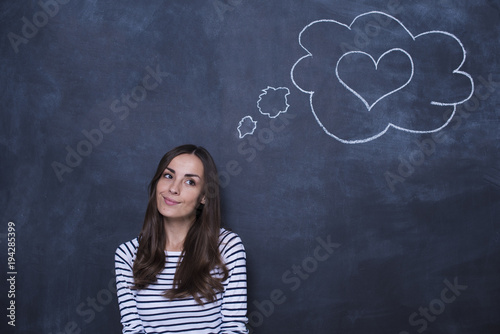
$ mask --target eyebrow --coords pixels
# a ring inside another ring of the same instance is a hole
[[[202,178],[196,174],[186,174],[183,176],[188,177],[196,177],[200,179]],[[166,167],[166,169],[170,171],[170,172],[174,174],[176,173],[175,170],[171,169],[173,168]]]

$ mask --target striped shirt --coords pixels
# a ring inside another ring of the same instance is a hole
[[[193,297],[170,300],[161,295],[167,290],[172,288],[174,275],[182,252],[168,252],[164,270],[158,274],[156,282],[141,290],[132,290],[133,282],[133,273],[132,269],[139,243],[137,238],[120,245],[117,249],[115,255],[115,265],[118,301],[124,333],[248,333],[245,325],[247,321],[246,312],[247,303],[246,288],[246,256],[244,247],[238,235],[225,229],[221,229],[219,249],[230,276],[223,283],[224,290],[217,293],[215,302],[199,305]],[[222,272],[217,268],[212,271],[212,275],[222,277]]]

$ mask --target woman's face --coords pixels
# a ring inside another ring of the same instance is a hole
[[[204,203],[205,199],[202,193],[204,182],[203,178],[204,172],[203,164],[199,158],[192,154],[181,154],[172,159],[160,178],[156,186],[156,193],[158,210],[167,222],[181,222],[186,221],[188,224],[194,222],[196,215],[196,209],[200,203]]]

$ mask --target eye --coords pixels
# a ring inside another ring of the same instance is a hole
[[[168,179],[172,179],[173,177],[170,173],[166,173],[165,172],[164,177]]]
[[[196,184],[196,182],[194,180],[190,179],[189,178],[186,182],[187,184],[191,186],[195,186]]]

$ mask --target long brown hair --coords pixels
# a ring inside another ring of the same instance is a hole
[[[172,289],[165,291],[165,296],[170,299],[187,297],[192,296],[199,304],[203,304],[201,298],[205,298],[209,302],[215,301],[217,292],[223,290],[222,281],[228,278],[228,270],[221,258],[219,248],[220,220],[220,197],[216,165],[207,150],[202,147],[193,145],[183,145],[173,149],[165,154],[159,163],[155,174],[149,185],[149,199],[142,229],[139,235],[139,246],[133,268],[134,284],[133,289],[143,289],[157,280],[157,275],[164,269],[166,260],[165,252],[166,240],[166,234],[163,217],[158,211],[156,195],[156,186],[165,169],[176,156],[183,154],[193,154],[201,160],[204,168],[204,188],[202,193],[205,197],[205,204],[198,207],[195,221],[190,228],[186,236],[180,262],[176,271]],[[222,277],[214,277],[209,273],[218,267],[222,273]]]

